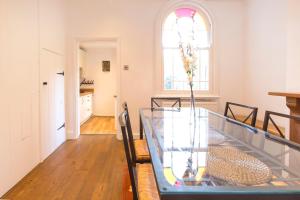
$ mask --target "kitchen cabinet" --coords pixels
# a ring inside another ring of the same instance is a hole
[[[91,93],[87,93],[89,94],[81,94],[80,103],[80,124],[83,124],[85,122],[92,116],[93,112],[93,94]]]

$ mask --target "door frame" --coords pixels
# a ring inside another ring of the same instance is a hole
[[[70,86],[70,89],[74,91],[75,97],[75,105],[77,105],[73,108],[75,112],[75,127],[73,128],[75,137],[77,140],[80,136],[80,112],[79,108],[80,104],[80,83],[79,85],[80,80],[79,65],[78,59],[79,55],[78,54],[78,50],[80,47],[80,43],[85,42],[99,42],[103,41],[104,42],[111,41],[116,42],[116,62],[117,68],[116,66],[117,74],[117,94],[115,110],[115,119],[116,121],[121,110],[120,100],[121,98],[121,41],[119,37],[76,37],[75,40],[73,50],[73,63],[71,71],[73,71],[72,76],[72,81],[73,80]],[[122,138],[119,126],[118,127],[116,123],[117,130],[117,134],[116,135],[117,139],[121,140]]]

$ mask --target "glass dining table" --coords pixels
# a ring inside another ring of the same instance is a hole
[[[157,187],[161,200],[181,199],[186,200],[192,199],[211,200],[215,199],[222,200],[259,200],[263,199],[274,200],[300,200],[300,145],[291,142],[210,111],[203,108],[197,108],[193,110],[189,108],[171,108],[149,109],[140,109],[140,115],[150,154]]]

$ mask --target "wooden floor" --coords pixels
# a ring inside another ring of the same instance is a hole
[[[115,126],[115,118],[113,117],[106,117],[92,116],[88,121],[81,125],[81,134],[114,134],[116,133]]]
[[[133,197],[131,185],[130,178],[127,166],[125,165],[124,164],[123,171],[123,175],[122,192],[122,199],[120,200],[133,200]]]
[[[122,181],[124,165],[127,165],[124,156],[122,142],[115,139],[115,135],[82,135],[79,140],[69,141],[64,144],[52,155],[30,173],[5,195],[2,198],[14,200],[61,200],[67,200],[71,199],[86,200],[92,199],[99,200],[120,200],[122,197]]]

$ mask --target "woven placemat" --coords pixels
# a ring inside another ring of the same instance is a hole
[[[207,169],[206,173],[217,178],[227,181],[234,184],[249,185],[257,185],[265,183],[270,181],[272,177],[272,173],[269,167],[265,164],[256,158],[241,151],[235,148],[231,147],[210,147],[208,152],[207,165]]]

